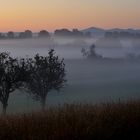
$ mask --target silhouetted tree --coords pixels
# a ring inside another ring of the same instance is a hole
[[[85,58],[89,59],[102,58],[102,56],[96,53],[95,49],[95,45],[93,44],[92,44],[89,49],[89,51],[85,51],[87,50],[84,48],[82,48],[81,52],[83,55],[83,57],[87,57]]]
[[[78,37],[82,37],[84,34],[77,29],[73,29],[72,34],[74,36]]]
[[[5,35],[2,33],[0,33],[0,39],[5,39]]]
[[[45,104],[47,95],[49,91],[53,89],[58,90],[64,86],[65,78],[64,80],[65,74],[65,65],[62,58],[62,60],[59,60],[58,56],[55,56],[54,50],[50,50],[48,54],[48,56],[43,57],[38,54],[34,57],[33,61],[30,66],[31,71],[30,80],[28,84],[28,87],[31,92],[32,92],[35,97],[41,101],[42,109],[43,111],[45,108]]]
[[[47,38],[45,37],[49,38],[50,36],[49,32],[45,30],[41,30],[38,35],[40,37]]]
[[[96,57],[97,55],[95,51],[95,45],[94,44],[90,46],[90,48],[89,52],[88,57]]]
[[[68,36],[72,36],[72,32],[67,29],[61,29],[59,30],[55,30],[54,34],[57,36],[67,37]]]
[[[10,31],[7,33],[7,37],[11,39],[15,38],[14,37],[14,32]]]
[[[32,33],[33,35],[32,31],[28,30],[23,31],[25,32],[20,32],[18,36],[18,38],[22,39],[31,38],[32,38]]]
[[[18,36],[18,38],[23,39],[25,38],[25,33],[24,32],[20,32]]]
[[[27,78],[30,76],[26,73],[28,73],[28,68],[26,64],[25,59],[22,59],[18,61],[18,59],[14,59],[11,57],[10,57],[9,53],[3,52],[4,53],[0,53],[0,100],[3,106],[3,113],[6,114],[6,109],[8,105],[8,101],[10,93],[11,93],[17,89],[17,88],[21,87],[24,81],[26,81],[26,77]]]
[[[74,29],[71,31],[67,29],[61,29],[59,30],[55,30],[54,34],[57,36],[66,37],[76,37],[74,36],[79,37],[83,37],[84,35],[82,32],[77,29]]]
[[[32,38],[32,31],[28,30],[25,30],[24,34],[25,32],[25,38]]]
[[[7,38],[6,35],[7,34],[1,33],[0,32],[1,36],[0,34],[0,39],[6,39]]]
[[[87,52],[85,48],[83,48],[82,47],[81,52],[83,55],[83,57],[87,57]]]
[[[109,31],[111,32],[106,32],[105,34],[105,38],[140,38],[140,33],[135,33],[134,31],[134,33],[127,31]]]

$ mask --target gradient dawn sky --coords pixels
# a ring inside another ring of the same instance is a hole
[[[116,27],[121,28],[140,28],[140,0],[0,0],[0,31],[7,31],[11,30],[15,31],[19,31],[27,29],[30,29],[34,31],[38,31],[42,29],[47,29],[45,30],[51,31],[55,30],[57,28],[63,28],[63,27],[71,29],[73,28],[77,28],[81,29],[93,26],[97,27],[108,28],[112,28]]]

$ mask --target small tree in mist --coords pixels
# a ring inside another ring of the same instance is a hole
[[[96,53],[95,48],[96,46],[93,44],[92,44],[89,49],[88,51],[84,48],[82,48],[81,53],[84,55],[82,56],[88,58],[86,59],[91,59],[102,58],[102,56]]]
[[[48,54],[48,56],[43,57],[38,54],[36,55],[31,63],[30,68],[31,72],[30,77],[30,79],[28,83],[28,88],[35,97],[41,101],[42,109],[43,111],[45,108],[45,104],[47,95],[49,91],[53,89],[58,90],[64,86],[65,78],[65,65],[62,58],[62,60],[59,60],[58,56],[55,56],[54,50],[50,50]]]
[[[94,44],[90,46],[89,52],[87,57],[90,58],[97,58],[98,56],[95,51],[95,45]]]
[[[11,93],[17,89],[18,88],[22,86],[23,82],[25,82],[28,78],[28,65],[26,65],[25,59],[19,59],[21,60],[15,59],[14,59],[11,57],[10,57],[9,53],[3,52],[4,53],[0,53],[0,100],[3,106],[3,113],[6,114],[6,109],[8,105],[8,101],[10,93]]]

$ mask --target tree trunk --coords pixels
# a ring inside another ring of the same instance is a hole
[[[42,97],[41,102],[41,106],[43,113],[45,111],[46,99],[46,97]]]
[[[7,104],[3,104],[3,115],[6,115],[7,108]]]

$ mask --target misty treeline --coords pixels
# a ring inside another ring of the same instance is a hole
[[[107,38],[111,38],[109,39],[116,38],[124,38],[122,39],[129,38],[138,38],[139,40],[140,36],[140,33],[138,32],[134,32],[134,33],[126,31],[109,31],[105,32],[105,33],[104,37]]]
[[[0,39],[21,39],[38,38],[48,38],[48,39],[52,37],[52,36],[59,37],[77,37],[88,38],[97,37],[98,35],[106,38],[110,38],[110,39],[114,38],[127,39],[125,38],[132,39],[130,38],[138,39],[140,38],[140,34],[139,30],[137,31],[135,31],[130,29],[126,30],[121,29],[111,30],[103,30],[99,35],[98,32],[102,29],[98,29],[94,28],[94,31],[91,27],[91,30],[88,29],[84,31],[85,30],[81,30],[75,29],[70,30],[66,28],[61,28],[63,29],[57,29],[52,33],[46,30],[40,30],[40,31],[35,33],[30,30],[26,30],[22,32],[19,32],[9,31],[6,33],[4,33],[0,32]]]
[[[34,99],[40,100],[40,102],[42,106],[42,110],[44,110],[45,106],[46,98],[49,91],[53,89],[55,90],[59,90],[63,87],[66,80],[65,79],[65,66],[64,61],[63,59],[59,59],[55,54],[54,50],[52,49],[48,52],[48,56],[41,56],[37,54],[32,58],[27,58],[29,57],[23,58],[11,58],[10,53],[4,52],[0,53],[0,102],[2,103],[3,109],[3,113],[6,114],[6,109],[8,105],[8,103],[9,95],[15,91],[15,90],[20,88],[25,89],[32,95],[33,95]]]
[[[71,31],[67,29],[63,28],[65,29],[56,29],[53,34],[49,32],[46,30],[42,30],[37,33],[34,33],[30,30],[26,30],[23,32],[16,32],[10,31],[6,33],[0,33],[0,39],[27,39],[36,37],[41,38],[49,38],[47,39],[51,38],[52,34],[53,35],[57,37],[59,36],[60,37],[89,37],[92,35],[89,33],[82,33],[84,32],[77,30],[79,29],[74,29]]]

